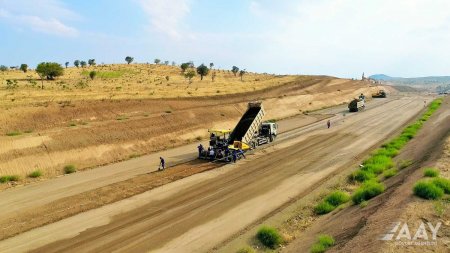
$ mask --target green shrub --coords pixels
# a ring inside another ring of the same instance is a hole
[[[9,136],[17,136],[23,134],[19,131],[13,131],[11,132],[7,132],[6,135]]]
[[[424,171],[424,176],[427,177],[438,177],[439,175],[439,171],[437,169],[431,168],[426,168]]]
[[[236,253],[253,253],[255,252],[254,249],[248,246],[244,247],[238,250]]]
[[[383,173],[384,178],[389,178],[395,176],[398,172],[398,170],[394,168],[387,170]]]
[[[334,245],[335,241],[333,237],[328,235],[320,235],[318,238],[317,242],[314,244],[312,246],[310,250],[311,253],[322,253],[326,251],[329,248]]]
[[[372,179],[375,178],[375,174],[369,171],[363,170],[357,170],[350,175],[350,179],[353,181],[364,182]]]
[[[367,181],[361,185],[353,194],[352,197],[352,201],[356,204],[358,204],[365,200],[368,200],[384,192],[385,188],[383,184],[373,181]]]
[[[443,178],[436,178],[432,180],[432,183],[436,186],[443,190],[446,194],[450,194],[450,180]]]
[[[64,173],[66,174],[70,174],[76,172],[76,167],[73,165],[66,165],[64,168]]]
[[[259,241],[264,245],[269,248],[274,249],[280,244],[282,243],[282,238],[278,231],[274,228],[265,226],[262,226],[258,231],[256,236]]]
[[[391,157],[386,155],[380,154],[375,154],[363,162],[363,166],[362,170],[368,171],[373,173],[376,174],[380,174],[385,170],[394,167],[394,164]]]
[[[36,170],[34,171],[29,174],[28,173],[28,177],[33,178],[37,178],[41,176],[42,176],[42,172],[40,170]]]
[[[427,181],[420,181],[415,184],[415,185],[413,189],[414,194],[419,197],[426,199],[438,199],[442,197],[444,193],[444,190],[440,188],[431,182]]]
[[[337,207],[325,201],[323,201],[319,203],[319,204],[315,206],[314,211],[315,213],[319,215],[326,214],[332,211]]]
[[[6,183],[12,181],[19,181],[20,177],[17,175],[4,175],[6,176],[1,176],[0,179],[0,183]]]
[[[349,201],[350,200],[350,196],[346,192],[340,191],[334,191],[326,197],[324,201],[336,207]]]

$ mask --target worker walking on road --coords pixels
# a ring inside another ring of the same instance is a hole
[[[158,168],[158,170],[164,170],[165,168],[165,161],[161,156],[160,158],[160,164]]]
[[[331,123],[329,119],[327,122],[327,128],[329,129],[331,127]]]
[[[204,148],[202,144],[199,144],[198,149],[199,154],[199,158],[201,158],[202,154],[203,154]]]

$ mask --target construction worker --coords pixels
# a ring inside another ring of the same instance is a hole
[[[201,143],[200,145],[199,143],[198,150],[199,154],[199,158],[201,158],[202,154],[203,154],[204,148]]]
[[[158,170],[164,170],[165,168],[165,161],[161,156],[160,158],[160,164],[158,168]]]
[[[331,126],[331,121],[329,120],[328,119],[327,124],[328,130]]]
[[[225,147],[225,151],[224,154],[225,152],[225,156],[227,163],[229,161],[230,151],[228,147]]]
[[[236,163],[237,157],[237,151],[235,150],[233,150],[232,155],[232,159],[234,163]]]
[[[215,156],[215,153],[213,148],[211,148],[209,154],[211,160],[214,160]]]
[[[239,155],[243,157],[245,159],[246,158],[243,150],[241,149],[239,149]]]

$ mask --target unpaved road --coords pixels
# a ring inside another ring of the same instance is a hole
[[[290,138],[266,149],[257,152],[246,160],[236,165],[228,165],[215,170],[195,175],[115,203],[74,216],[27,232],[0,242],[0,252],[20,252],[32,250],[39,252],[143,252],[147,251],[166,252],[205,252],[242,229],[302,193],[328,175],[385,138],[402,126],[423,108],[423,100],[414,96],[391,101],[377,102],[380,106],[355,114],[335,117],[332,128],[307,131],[298,137],[291,134]]]

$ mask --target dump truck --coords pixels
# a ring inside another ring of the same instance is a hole
[[[225,151],[230,154],[235,151],[243,152],[274,141],[278,133],[278,124],[274,122],[264,122],[263,119],[265,115],[265,112],[261,102],[250,102],[246,111],[233,130],[225,130],[215,129],[209,130],[210,136],[209,148],[204,150],[204,154],[199,153],[200,158],[206,158],[211,160],[218,159],[223,159]]]
[[[350,102],[348,106],[349,112],[357,112],[365,108],[365,102],[364,100],[359,98],[355,98]]]
[[[257,147],[257,146],[271,142],[276,138],[277,134],[278,125],[273,122],[263,122],[263,118],[265,114],[263,107],[261,102],[251,102],[248,104],[248,108],[228,138],[228,142],[230,146],[240,145],[240,149],[246,150],[248,149]]]
[[[380,90],[376,93],[373,93],[372,96],[372,98],[386,98],[387,95],[385,91],[384,90]]]

